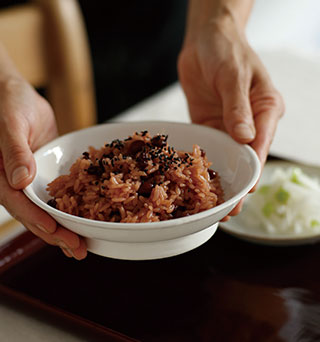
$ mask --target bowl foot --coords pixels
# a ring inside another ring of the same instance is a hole
[[[207,228],[192,234],[174,239],[154,242],[135,242],[129,243],[103,240],[91,239],[87,238],[86,241],[89,252],[103,256],[117,259],[130,260],[144,260],[159,259],[173,256],[181,254],[196,248],[204,243],[211,238],[216,231],[219,223],[217,223]]]

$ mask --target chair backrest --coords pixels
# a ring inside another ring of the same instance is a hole
[[[0,10],[0,39],[20,72],[34,87],[45,87],[48,100],[54,109],[60,134],[89,126],[96,123],[96,112],[93,77],[90,53],[84,22],[77,0],[34,0],[29,3]]]

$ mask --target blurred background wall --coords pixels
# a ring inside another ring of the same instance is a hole
[[[97,102],[98,118],[100,122],[113,117],[117,114],[172,83],[177,81],[176,62],[183,38],[187,0],[141,0],[137,1],[127,0],[108,1],[94,0],[78,0],[82,10],[87,28],[93,63]],[[0,0],[0,8],[28,2],[30,0]]]
[[[115,1],[89,0],[78,0],[82,10],[87,28],[93,63],[99,121],[103,121],[112,117],[177,80],[176,61],[183,39],[187,0],[119,0]],[[282,57],[288,65],[287,50],[293,51],[297,55],[307,55],[312,57],[320,52],[320,0],[256,0],[247,28],[248,40],[257,51],[277,51],[285,49],[285,54],[282,50],[276,56],[278,64],[283,64]],[[0,9],[11,5],[28,2],[32,0],[0,0]],[[262,53],[262,58],[277,84],[277,73],[273,73],[268,61]]]

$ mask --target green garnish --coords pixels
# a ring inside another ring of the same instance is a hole
[[[263,206],[262,211],[262,212],[265,217],[269,217],[274,213],[275,209],[275,208],[272,202],[268,202]]]
[[[299,176],[298,174],[300,170],[300,169],[295,168],[294,170],[293,168],[292,174],[290,180],[292,182],[299,185],[302,185],[301,181],[299,180]]]
[[[258,191],[260,194],[265,195],[268,193],[271,187],[270,185],[264,185],[260,187]]]
[[[310,221],[312,222],[310,223],[312,228],[314,228],[318,226],[320,226],[320,222],[318,220],[314,219]]]
[[[275,194],[275,198],[278,199],[276,200],[282,204],[287,204],[288,201],[290,196],[290,193],[287,191],[282,187],[281,186]]]

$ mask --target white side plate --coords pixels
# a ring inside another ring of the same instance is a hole
[[[242,212],[238,215],[232,218],[227,222],[221,222],[219,226],[225,232],[244,240],[256,243],[271,245],[287,246],[290,245],[299,245],[313,243],[320,241],[320,233],[288,234],[290,233],[282,234],[273,234],[268,232],[261,226],[256,226],[247,219],[246,215],[248,215],[246,203],[250,200],[250,194],[249,194],[244,205]],[[286,168],[296,166],[300,168],[306,174],[320,179],[320,168],[308,166],[300,164],[282,161],[271,161],[266,164],[263,171],[259,184],[259,186],[268,182],[274,170],[279,167]]]

